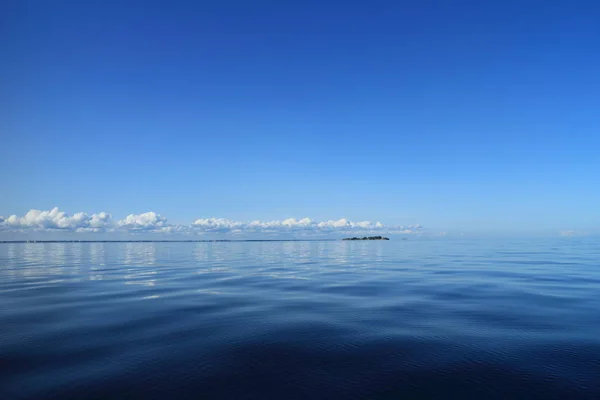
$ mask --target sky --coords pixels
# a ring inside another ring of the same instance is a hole
[[[173,231],[188,234],[234,233],[304,235],[354,232],[519,233],[600,232],[600,3],[592,1],[218,1],[53,1],[7,0],[0,7],[0,131],[1,155],[0,238],[29,237],[48,231],[63,234],[101,232],[135,233],[141,230],[167,235]]]

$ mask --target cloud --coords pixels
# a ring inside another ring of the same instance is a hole
[[[337,233],[343,234],[382,233],[413,234],[422,231],[422,225],[398,226],[386,226],[380,222],[362,221],[352,221],[345,218],[317,221],[307,217],[298,219],[294,218],[266,221],[255,220],[250,222],[236,221],[224,218],[201,218],[188,225],[178,225],[169,223],[166,217],[152,211],[139,214],[131,214],[120,220],[114,220],[110,213],[102,212],[90,215],[80,212],[70,215],[55,208],[49,211],[31,210],[21,217],[13,214],[7,218],[0,217],[0,231],[35,231],[106,232],[135,233],[162,233],[169,234],[176,233],[190,236],[211,233],[240,235],[241,234],[263,234],[267,235],[292,234],[300,236],[315,235],[323,235]]]
[[[165,231],[165,228],[169,228],[169,226],[166,218],[154,212],[147,212],[140,214],[131,214],[122,220],[118,221],[117,226],[126,230],[133,231]]]
[[[378,232],[401,233],[405,234],[418,232],[422,229],[422,225],[416,225],[391,227],[387,227],[380,222],[362,221],[357,222],[344,219],[320,221],[315,221],[306,217],[300,219],[290,218],[282,220],[264,221],[256,220],[248,223],[226,219],[215,218],[205,219],[198,219],[192,225],[193,228],[200,231],[213,232],[234,232],[238,233],[243,232],[254,233],[258,232],[269,233],[311,232],[316,233],[345,232]]]
[[[22,217],[12,215],[7,218],[0,221],[0,225],[5,229],[12,230],[22,230],[26,229],[41,230],[59,230],[88,231],[98,231],[103,230],[111,225],[111,215],[107,213],[94,214],[90,216],[83,212],[79,212],[71,216],[55,207],[51,210],[47,211],[42,211],[33,209],[29,211]]]
[[[209,232],[225,232],[241,228],[243,224],[228,219],[220,218],[209,218],[205,219],[198,219],[192,223],[192,227]]]

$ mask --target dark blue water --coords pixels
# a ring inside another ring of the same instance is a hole
[[[0,244],[0,399],[147,399],[151,398],[304,399],[398,399],[403,398],[552,399],[600,398],[600,244],[595,240],[570,238],[533,241],[419,240],[376,242],[182,243],[110,243]]]

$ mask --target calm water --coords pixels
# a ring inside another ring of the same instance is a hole
[[[0,399],[227,398],[231,399],[470,398],[484,399],[551,398],[600,398],[600,244],[592,239],[556,239],[541,241],[499,241],[418,240],[379,242],[141,243],[0,244]]]

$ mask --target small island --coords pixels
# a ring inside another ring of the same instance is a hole
[[[381,236],[369,236],[371,237],[367,237],[359,238],[360,237],[345,238],[342,240],[347,240],[351,241],[358,240],[389,240],[389,238]]]

